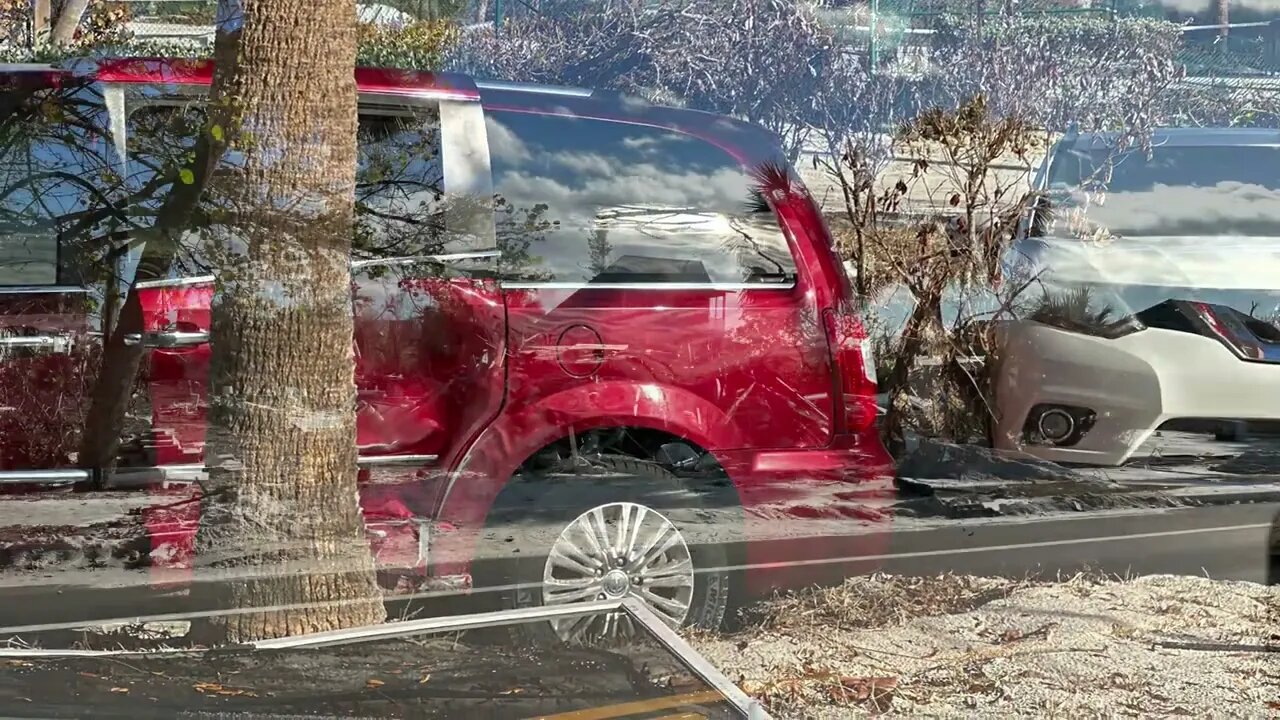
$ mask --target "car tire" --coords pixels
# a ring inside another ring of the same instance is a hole
[[[720,629],[730,604],[733,584],[724,542],[690,542],[690,529],[704,541],[711,533],[728,539],[738,528],[713,528],[715,501],[691,490],[684,480],[656,463],[624,456],[599,455],[545,471],[522,471],[503,489],[490,512],[473,575],[473,591],[492,598],[504,610],[637,596],[672,626]],[[575,629],[569,621],[529,623],[518,627],[516,634],[531,642],[600,643],[610,634],[627,635],[635,630],[601,615],[590,622],[582,618]],[[602,520],[608,537],[630,557],[607,559],[592,550],[592,539],[600,541],[602,534],[588,536],[586,528],[597,528]],[[659,546],[669,545],[646,588],[642,554],[650,541]],[[580,572],[584,560],[591,560],[598,577]],[[617,541],[624,522],[629,525],[628,540]],[[690,566],[687,575],[680,570],[686,557]],[[733,500],[733,517],[737,517],[736,494]]]

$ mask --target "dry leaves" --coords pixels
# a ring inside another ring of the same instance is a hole
[[[1034,583],[994,578],[979,578],[949,574],[926,577],[910,577],[876,574],[866,577],[856,577],[835,588],[819,588],[783,595],[764,604],[758,614],[758,624],[764,629],[828,627],[845,628],[872,628],[896,625],[915,618],[969,611]]]
[[[844,676],[839,679],[839,684],[831,688],[832,699],[837,702],[846,703],[852,702],[865,703],[875,712],[886,712],[890,707],[897,687],[898,679],[894,677],[856,677]]]
[[[218,683],[202,682],[193,685],[193,689],[200,693],[209,695],[228,696],[259,697],[256,693],[251,690],[240,688],[232,688],[224,686]]]
[[[1058,623],[1048,623],[1032,630],[1024,631],[1018,628],[1011,628],[1004,631],[999,637],[999,643],[1004,644],[1019,641],[1026,639],[1045,639],[1048,637],[1050,630],[1058,626]]]
[[[740,680],[738,684],[746,692],[776,710],[809,705],[815,696],[826,702],[842,705],[860,705],[873,712],[888,712],[897,691],[899,679],[895,677],[864,677],[843,675],[826,669],[807,667],[801,675],[785,678],[764,683],[753,683]]]

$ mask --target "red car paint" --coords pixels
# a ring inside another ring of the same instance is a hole
[[[476,277],[440,279],[381,279],[357,274],[353,283],[358,397],[357,441],[364,456],[431,455],[439,459],[407,483],[379,484],[363,472],[362,503],[375,551],[386,567],[416,564],[418,517],[431,519],[430,574],[442,578],[465,574],[493,500],[520,465],[541,449],[571,434],[620,427],[660,431],[709,452],[730,477],[742,505],[751,591],[807,581],[832,558],[874,556],[886,550],[889,516],[882,511],[892,494],[892,464],[875,430],[875,385],[864,369],[865,331],[856,313],[851,288],[818,208],[764,131],[707,113],[653,107],[606,96],[577,97],[554,90],[486,89],[453,74],[361,69],[354,75],[363,94],[479,103],[487,116],[496,111],[542,117],[584,118],[669,132],[723,150],[753,176],[781,228],[795,265],[794,285],[778,287],[707,283],[659,287],[521,284]],[[207,345],[150,350],[146,373],[156,442],[155,462],[160,465],[201,463],[209,353]],[[140,289],[146,331],[207,331],[213,283],[184,282]],[[158,87],[209,85],[212,75],[209,63],[143,59],[109,62],[79,69],[101,84]],[[146,518],[158,567],[187,567],[200,514],[198,501],[153,509]],[[810,546],[802,558],[772,542],[782,521],[799,537],[814,518],[844,519],[851,532]],[[394,312],[388,299],[418,298],[430,312]],[[182,499],[189,490],[170,490],[159,497]]]

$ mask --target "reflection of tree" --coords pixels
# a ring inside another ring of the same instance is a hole
[[[589,267],[590,277],[597,277],[606,271],[610,263],[610,259],[613,249],[608,239],[608,229],[598,228],[590,232],[587,241],[589,257]]]
[[[55,90],[33,83],[14,80],[1,86],[0,133],[0,229],[6,242],[60,238],[68,251],[60,260],[67,279],[102,266],[81,256],[101,250],[91,242],[95,238],[108,239],[122,217],[119,194],[121,182],[106,146],[106,122],[99,94],[83,84],[71,83]]]
[[[439,153],[440,133],[437,115],[423,112],[407,116],[367,114],[360,118],[357,151],[356,219],[353,240],[353,257],[359,259],[385,257],[440,254],[446,240],[443,203],[445,199]]]
[[[537,269],[542,263],[542,258],[532,254],[534,244],[556,237],[561,226],[559,219],[548,219],[549,205],[539,202],[528,207],[519,207],[498,193],[494,198],[496,241],[497,248],[501,251],[502,276],[529,282],[544,281],[552,278],[552,273],[544,269]]]
[[[1109,325],[1117,319],[1114,308],[1109,305],[1096,306],[1093,300],[1093,294],[1089,288],[1082,287],[1058,292],[1047,291],[1036,303],[1030,314],[1030,319],[1047,324],[1080,330],[1086,332]]]
[[[55,439],[63,445],[26,458],[37,466],[60,465],[75,457],[76,442],[94,443],[89,427],[94,418],[78,400],[93,386],[105,383],[99,364],[102,355],[92,332],[110,333],[118,302],[114,291],[115,261],[126,248],[130,221],[124,181],[109,149],[110,136],[101,97],[92,86],[66,77],[53,88],[40,76],[19,75],[0,89],[4,104],[0,124],[0,241],[16,254],[24,252],[18,246],[31,243],[45,246],[50,273],[19,272],[19,284],[88,286],[99,288],[99,293],[32,295],[29,312],[10,306],[5,308],[8,331],[24,334],[72,333],[66,353],[35,350],[23,357],[7,359],[1,404],[18,406],[15,414],[34,424],[24,429],[26,434],[44,433],[43,442]],[[92,318],[99,310],[108,322],[73,328],[53,328],[79,316]],[[122,405],[134,383],[120,378]],[[54,409],[52,425],[35,428]],[[18,434],[3,433],[7,443],[17,443]],[[12,327],[12,323],[34,321],[43,325]],[[75,374],[47,373],[58,366]],[[111,430],[118,434],[124,417],[119,418]]]
[[[795,261],[780,262],[779,258],[788,255],[787,242],[780,229],[772,207],[767,198],[771,196],[786,197],[795,192],[799,186],[794,175],[785,163],[778,161],[766,161],[750,169],[751,182],[744,204],[743,228],[734,223],[735,235],[727,239],[725,245],[739,258],[746,279],[793,278]],[[771,240],[769,247],[764,246],[760,241],[763,236]]]

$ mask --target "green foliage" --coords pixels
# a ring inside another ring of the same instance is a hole
[[[444,54],[453,48],[458,41],[460,33],[457,24],[449,21],[435,21],[427,20],[414,23],[403,28],[382,28],[366,25],[359,28],[359,43],[357,53],[357,63],[365,66],[425,70],[434,70],[440,68]]]
[[[399,29],[377,28],[370,26],[360,26],[357,63],[365,66],[420,70],[435,70],[440,68],[443,56],[457,41],[459,33],[457,25],[446,21],[421,21]],[[140,57],[167,57],[183,59],[205,59],[211,57],[213,46],[180,41],[141,40],[117,34],[108,34],[66,47],[0,47],[0,63],[51,63],[79,58]]]

